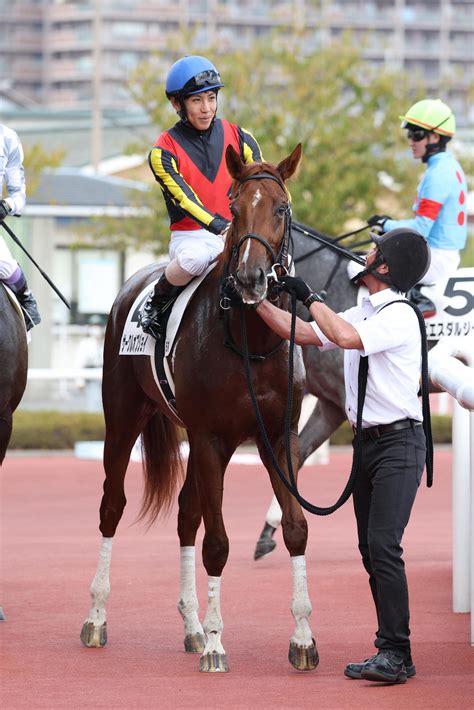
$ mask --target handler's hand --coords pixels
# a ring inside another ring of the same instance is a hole
[[[279,281],[283,284],[283,289],[292,295],[295,295],[298,300],[304,303],[312,293],[312,289],[308,285],[302,278],[297,276],[295,277],[288,275],[283,275]]]
[[[5,200],[1,200],[0,203],[0,221],[1,221],[10,213],[10,209],[8,205]]]

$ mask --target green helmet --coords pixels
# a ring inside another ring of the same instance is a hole
[[[450,107],[439,99],[424,99],[414,104],[407,112],[405,116],[400,116],[402,129],[410,126],[417,126],[444,136],[451,137],[454,135],[456,127],[454,115]]]

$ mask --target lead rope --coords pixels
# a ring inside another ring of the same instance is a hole
[[[320,507],[309,502],[299,493],[291,459],[291,423],[293,403],[294,348],[295,344],[296,316],[296,296],[292,294],[291,307],[291,324],[289,353],[287,405],[285,415],[285,449],[287,461],[289,480],[281,469],[277,461],[262,418],[253,386],[247,339],[247,333],[244,306],[240,306],[241,336],[246,378],[257,422],[266,448],[275,471],[284,484],[304,509],[313,514],[321,516],[329,515],[334,512],[345,503],[351,494],[359,468],[362,449],[362,413],[366,390],[368,369],[368,357],[361,357],[358,374],[358,399],[357,422],[352,466],[349,479],[340,497],[331,507]]]

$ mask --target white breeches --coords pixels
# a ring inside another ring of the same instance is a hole
[[[431,261],[430,266],[427,272],[420,282],[424,285],[436,284],[440,285],[445,283],[451,275],[453,275],[459,266],[460,258],[460,254],[459,250],[440,249],[431,247]]]
[[[176,259],[179,265],[184,271],[193,276],[199,275],[203,273],[214,259],[222,252],[224,245],[224,239],[219,235],[215,235],[204,229],[188,231],[176,231],[172,233],[169,249],[170,260]]]
[[[0,235],[0,280],[5,280],[9,278],[14,272],[18,265],[17,261],[13,258],[3,238]]]

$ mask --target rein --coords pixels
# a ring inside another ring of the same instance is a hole
[[[279,465],[268,437],[253,386],[248,350],[245,318],[241,312],[241,330],[244,355],[245,371],[248,387],[261,435],[275,471],[286,487],[305,510],[320,517],[333,513],[347,501],[352,492],[354,484],[359,469],[362,449],[362,414],[367,382],[368,364],[368,357],[361,357],[358,376],[358,398],[357,421],[354,445],[354,457],[348,481],[338,500],[332,506],[322,507],[313,504],[306,500],[299,492],[291,458],[291,422],[293,403],[294,348],[295,344],[296,316],[296,296],[292,295],[291,328],[289,353],[287,406],[285,414],[285,450],[287,462],[289,481]]]

